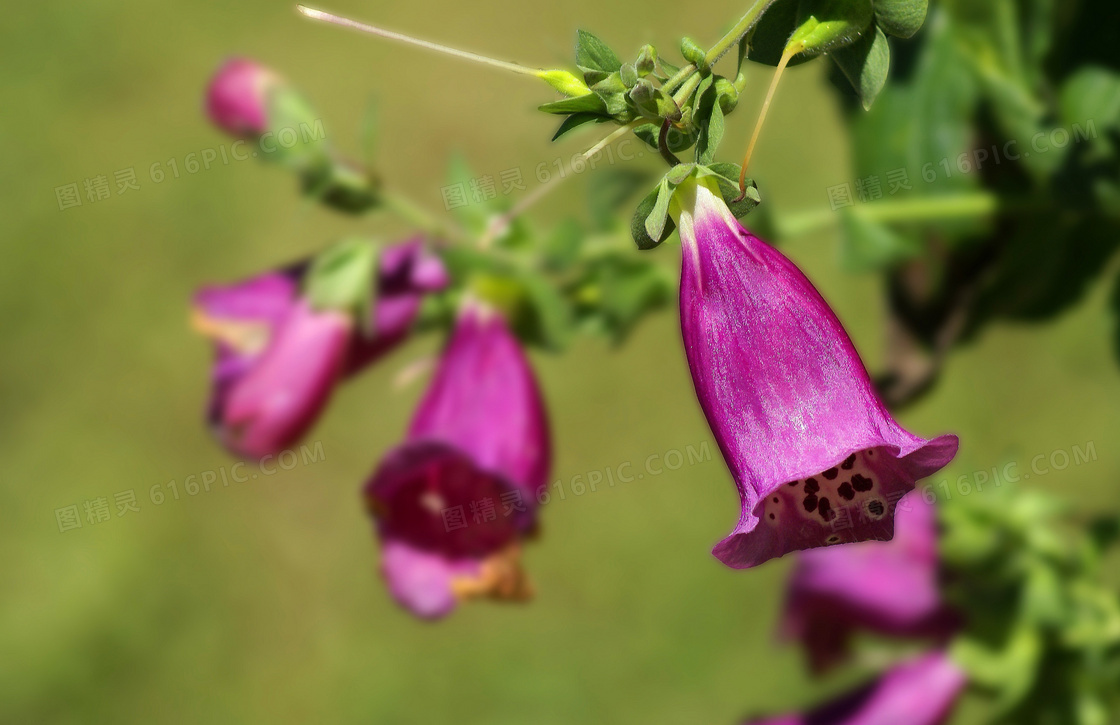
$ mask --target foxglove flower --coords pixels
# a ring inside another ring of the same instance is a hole
[[[382,570],[393,598],[416,615],[434,619],[450,613],[461,600],[482,596],[513,600],[527,598],[530,591],[519,564],[520,543],[535,527],[536,491],[546,484],[551,455],[547,418],[541,396],[526,356],[498,313],[472,300],[462,310],[432,382],[416,411],[405,441],[384,459],[364,488],[365,499],[382,543]]]
[[[846,546],[811,550],[800,554],[790,581],[782,629],[784,636],[801,641],[806,648],[814,671],[821,672],[843,660],[847,654],[849,637],[860,628],[895,637],[937,637],[952,634],[957,620],[942,601],[939,593],[936,518],[934,507],[925,501],[920,492],[912,492],[902,499],[896,510],[894,540],[887,542],[870,541]]]
[[[295,442],[314,424],[341,378],[359,372],[404,340],[418,312],[424,294],[442,289],[448,280],[439,259],[425,251],[421,238],[387,247],[380,256],[372,331],[360,330],[347,312],[312,309],[302,293],[309,264],[303,263],[226,287],[206,287],[196,295],[193,323],[198,330],[215,341],[215,359],[208,419],[224,444],[237,454],[255,458],[276,453]]]
[[[736,528],[712,551],[724,564],[746,569],[792,551],[836,543],[892,538],[894,505],[920,479],[940,469],[956,455],[957,437],[948,434],[927,442],[900,427],[881,402],[848,335],[819,293],[792,262],[740,226],[720,196],[718,186],[710,178],[686,181],[678,190],[674,210],[683,246],[680,300],[683,341],[697,396],[739,490],[743,508]]]
[[[794,714],[778,717],[747,720],[743,725],[941,725],[947,721],[967,681],[964,672],[943,653],[934,652],[895,666],[874,682],[834,701],[803,714]]]

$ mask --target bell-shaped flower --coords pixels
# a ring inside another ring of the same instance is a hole
[[[379,259],[376,285],[370,273],[359,270],[350,283],[355,297],[377,290],[370,314],[372,325],[362,325],[344,299],[335,304],[313,305],[307,296],[308,278],[317,263],[306,262],[229,286],[204,288],[196,294],[192,321],[195,328],[215,342],[213,384],[208,414],[209,421],[221,441],[236,454],[254,458],[276,453],[300,439],[323,412],[337,382],[371,364],[406,338],[425,294],[441,289],[448,282],[440,260],[425,250],[420,237],[384,248]],[[326,253],[362,247],[367,242],[344,242]]]
[[[892,538],[895,503],[917,482],[949,463],[958,448],[957,436],[944,435],[929,442],[902,429],[882,404],[852,343],[838,319],[803,273],[779,252],[744,229],[729,210],[713,177],[686,180],[678,189],[672,208],[683,245],[680,302],[683,341],[699,402],[738,487],[742,505],[738,525],[712,552],[731,568],[748,568],[793,551],[831,544]]]
[[[894,666],[874,682],[805,713],[767,718],[748,719],[743,725],[942,725],[947,722],[967,681],[965,673],[942,652],[933,652]]]
[[[783,636],[799,641],[805,646],[814,672],[822,672],[847,658],[849,639],[858,629],[895,637],[947,637],[957,628],[958,620],[942,600],[940,593],[935,508],[916,490],[903,498],[896,507],[894,539],[888,542],[873,541],[807,551],[800,554],[789,583],[782,630]]]
[[[382,544],[381,567],[393,597],[412,613],[425,618],[438,618],[450,613],[461,600],[478,597],[525,600],[532,592],[519,564],[521,542],[535,529],[536,491],[546,484],[551,455],[548,424],[539,388],[524,352],[499,313],[478,302],[468,300],[461,311],[434,377],[414,416],[405,441],[386,456],[365,486],[364,497]]]

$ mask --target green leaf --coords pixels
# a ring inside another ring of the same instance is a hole
[[[924,22],[927,12],[927,0],[873,0],[875,18],[878,25],[884,32],[893,36],[903,38],[910,38],[918,31]]]
[[[523,290],[522,304],[512,320],[514,329],[522,339],[550,350],[562,350],[570,339],[571,323],[571,310],[566,300],[549,280],[534,272],[524,270],[520,270],[517,277]]]
[[[885,86],[890,62],[890,53],[888,41],[882,30],[876,27],[873,32],[867,33],[854,44],[837,50],[830,54],[857,92],[865,110],[869,110],[875,99]]]
[[[362,322],[363,328],[372,331],[369,327],[372,323],[372,302],[375,291],[378,254],[374,245],[367,239],[352,238],[344,240],[321,253],[313,260],[304,283],[304,291],[312,307],[317,310],[339,310],[353,315]]]
[[[577,30],[576,61],[578,66],[583,70],[589,70],[608,74],[620,70],[622,63],[615,53],[602,41],[596,36],[585,30]]]
[[[551,140],[555,141],[562,136],[578,127],[591,122],[600,123],[609,121],[610,119],[601,115],[593,113],[576,113],[566,118],[557,130]]]
[[[594,92],[585,95],[556,101],[540,105],[538,110],[548,113],[563,115],[575,113],[592,113],[600,115],[606,113],[607,107],[602,98]]]

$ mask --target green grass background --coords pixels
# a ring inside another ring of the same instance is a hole
[[[479,174],[520,167],[529,181],[536,166],[588,145],[591,134],[548,144],[555,123],[532,109],[550,93],[537,83],[303,21],[287,2],[51,2],[8,6],[0,32],[3,84],[0,207],[5,232],[0,277],[0,722],[732,723],[749,712],[799,707],[862,677],[858,669],[822,684],[809,679],[795,650],[776,643],[773,632],[788,560],[741,573],[722,568],[707,551],[735,523],[738,501],[719,459],[555,503],[544,509],[543,535],[526,556],[540,593],[531,606],[470,605],[436,627],[416,622],[391,604],[376,573],[376,549],[358,497],[359,484],[403,429],[420,387],[394,392],[389,384],[399,368],[438,347],[435,339],[418,340],[345,389],[310,439],[324,441],[323,462],[154,506],[149,488],[232,464],[201,425],[210,349],[186,327],[190,293],[203,282],[236,279],[319,248],[339,235],[359,231],[395,238],[409,230],[384,214],[352,221],[296,200],[293,180],[282,171],[246,160],[153,184],[149,166],[228,142],[201,115],[201,95],[210,72],[230,53],[251,55],[281,70],[312,97],[336,146],[357,153],[363,112],[375,92],[382,112],[378,164],[390,184],[439,211],[447,154],[460,150]],[[1003,326],[952,358],[945,381],[903,420],[918,433],[958,432],[963,446],[945,478],[1093,442],[1098,460],[1022,484],[1058,490],[1087,510],[1120,509],[1117,400],[1120,392],[1103,289],[1094,289],[1079,310],[1043,327]],[[673,313],[649,319],[622,351],[584,340],[565,358],[536,357],[554,423],[557,479],[712,440],[691,392]],[[683,31],[710,44],[744,8],[726,0],[701,5],[571,2],[373,3],[338,0],[328,8],[450,44],[534,65],[565,65],[576,27],[593,29],[627,57],[648,40],[670,55]],[[778,212],[820,207],[829,186],[852,180],[838,107],[818,63],[789,72],[753,166],[764,196]],[[837,235],[828,230],[786,246],[828,296],[872,367],[880,357],[884,323],[879,280],[838,272]],[[54,187],[135,166],[142,189],[59,212]],[[129,489],[136,491],[142,511],[59,534],[54,510]],[[744,144],[770,71],[752,66],[749,92],[730,123],[723,156],[732,158]],[[587,173],[541,204],[538,217],[549,221],[582,214]],[[970,723],[977,708],[966,704],[959,721]],[[656,251],[672,265],[676,246]]]

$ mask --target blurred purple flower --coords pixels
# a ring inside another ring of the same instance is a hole
[[[246,58],[231,58],[214,75],[207,90],[206,99],[207,113],[214,124],[231,134],[237,136],[262,134],[270,128],[269,109],[270,95],[274,89],[284,84],[283,79],[272,70]]]
[[[678,191],[678,223],[683,250],[680,302],[683,340],[698,399],[736,482],[743,505],[737,527],[712,550],[716,557],[733,568],[748,568],[795,550],[837,543],[892,538],[894,506],[916,481],[937,471],[954,457],[958,444],[957,436],[945,435],[928,442],[902,429],[882,404],[845,330],[818,292],[793,263],[738,224],[710,178],[683,184]]]
[[[340,376],[352,335],[353,321],[345,313],[334,310],[316,311],[303,299],[296,301],[288,313],[280,322],[263,353],[229,390],[224,402],[219,435],[228,448],[246,457],[259,458],[282,450],[299,440],[316,421],[325,407]]]
[[[795,714],[778,717],[746,720],[743,725],[941,725],[947,721],[967,681],[964,672],[943,653],[934,652],[897,665],[870,684],[804,714]]]
[[[346,313],[312,310],[302,298],[300,288],[307,266],[306,262],[226,287],[205,287],[196,294],[192,321],[195,328],[214,341],[215,352],[208,420],[224,444],[237,454],[253,458],[274,454],[295,442],[315,423],[339,380],[370,365],[406,338],[419,310],[423,295],[443,288],[448,281],[440,260],[426,251],[421,237],[387,247],[380,255],[373,332],[359,331]]]
[[[957,618],[942,601],[939,591],[936,520],[935,508],[916,491],[905,496],[896,508],[895,537],[891,542],[868,542],[808,551],[799,555],[789,586],[782,631],[785,637],[798,640],[806,647],[813,670],[820,673],[846,658],[850,636],[860,628],[887,635],[901,637],[946,637],[956,629]]]
[[[551,455],[548,424],[542,398],[525,354],[499,314],[475,301],[464,306],[432,381],[413,418],[406,441],[387,455],[365,486],[365,498],[382,544],[382,570],[394,599],[419,617],[436,618],[449,614],[461,600],[482,596],[521,601],[532,594],[519,564],[520,542],[534,530],[537,489],[546,484]]]

